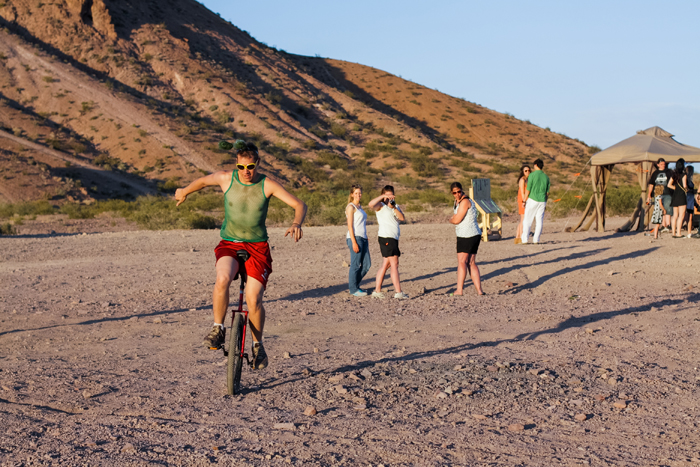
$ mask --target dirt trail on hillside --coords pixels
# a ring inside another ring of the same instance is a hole
[[[0,138],[4,138],[40,152],[55,159],[70,163],[85,168],[96,171],[99,176],[114,182],[125,184],[132,188],[139,194],[149,194],[154,192],[154,189],[141,182],[114,172],[108,171],[100,167],[69,155],[52,149],[6,132],[0,129]]]
[[[7,65],[28,65],[47,70],[60,79],[61,85],[63,89],[69,90],[87,101],[93,101],[105,113],[129,126],[134,125],[146,131],[153,137],[162,143],[169,146],[186,160],[198,168],[212,172],[216,168],[207,162],[203,158],[197,151],[172,133],[168,128],[162,128],[158,123],[147,117],[126,100],[117,97],[96,80],[82,73],[77,73],[75,69],[68,65],[57,61],[51,61],[20,44],[18,40],[6,33],[0,32],[0,36],[9,56],[7,60]]]
[[[347,252],[344,227],[307,228],[301,242],[294,244],[277,228],[270,230],[274,270],[267,293],[266,347],[271,358],[269,368],[256,372],[243,368],[243,395],[226,397],[224,356],[201,345],[212,323],[210,294],[215,276],[213,249],[219,239],[216,231],[121,232],[0,237],[0,464],[5,465],[436,465],[683,465],[700,461],[700,436],[698,432],[698,310],[700,277],[690,251],[700,246],[697,240],[662,237],[658,242],[637,234],[559,233],[564,223],[548,223],[540,245],[514,245],[511,239],[481,245],[478,256],[486,296],[478,297],[470,284],[465,297],[450,297],[456,278],[454,231],[449,225],[408,225],[402,228],[401,279],[410,301],[356,299],[347,295]],[[369,228],[373,264],[364,286],[371,288],[380,259],[375,226]],[[303,415],[307,406],[314,406],[317,415]]]

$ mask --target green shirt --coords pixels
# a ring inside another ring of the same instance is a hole
[[[221,237],[225,240],[236,242],[263,242],[268,240],[265,223],[268,209],[269,201],[264,192],[264,183],[266,176],[258,175],[258,181],[249,185],[242,183],[238,177],[238,170],[233,170],[231,185],[224,195],[225,209],[225,218],[221,230]]]
[[[539,202],[546,202],[546,196],[550,189],[550,181],[548,176],[541,170],[533,170],[529,176],[527,182],[527,189],[529,192],[529,198]]]

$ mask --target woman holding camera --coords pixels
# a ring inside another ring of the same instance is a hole
[[[390,268],[390,275],[395,290],[394,299],[409,299],[408,295],[401,291],[398,268],[400,253],[398,244],[400,233],[400,222],[405,221],[405,217],[399,206],[396,204],[393,186],[387,185],[382,190],[381,195],[369,202],[369,208],[376,211],[378,226],[378,239],[383,260],[376,277],[376,285],[372,297],[383,299],[385,295],[381,290],[386,271]]]
[[[458,273],[457,288],[453,295],[463,295],[464,282],[468,273],[471,278],[478,295],[484,295],[481,285],[480,272],[476,264],[475,259],[481,239],[482,232],[477,221],[477,210],[474,204],[464,192],[459,182],[452,182],[451,187],[451,192],[454,196],[453,215],[448,222],[456,226],[457,243]]]

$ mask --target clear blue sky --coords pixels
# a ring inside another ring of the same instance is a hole
[[[522,1],[381,1],[255,1],[205,0],[201,3],[261,41],[291,53],[332,58],[370,65],[440,91],[503,112],[603,148],[633,135],[635,131],[657,125],[676,135],[677,141],[700,147],[700,1]]]

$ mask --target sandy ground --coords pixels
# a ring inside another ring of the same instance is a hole
[[[0,237],[0,465],[599,465],[687,465],[700,459],[698,424],[698,289],[697,240],[662,237],[658,242],[637,234],[561,233],[562,221],[548,224],[541,245],[513,245],[514,224],[504,226],[511,238],[481,245],[478,256],[486,296],[478,297],[470,285],[465,297],[450,297],[456,278],[454,232],[450,225],[408,225],[402,228],[401,279],[410,301],[351,298],[348,294],[344,227],[307,228],[300,244],[283,238],[283,229],[271,229],[274,268],[267,296],[266,347],[271,358],[269,368],[256,372],[244,367],[242,396],[226,396],[223,353],[203,348],[202,340],[212,324],[211,307],[216,231],[140,231]],[[373,277],[380,261],[375,226],[370,229]],[[316,408],[316,416],[303,415],[308,405]]]

